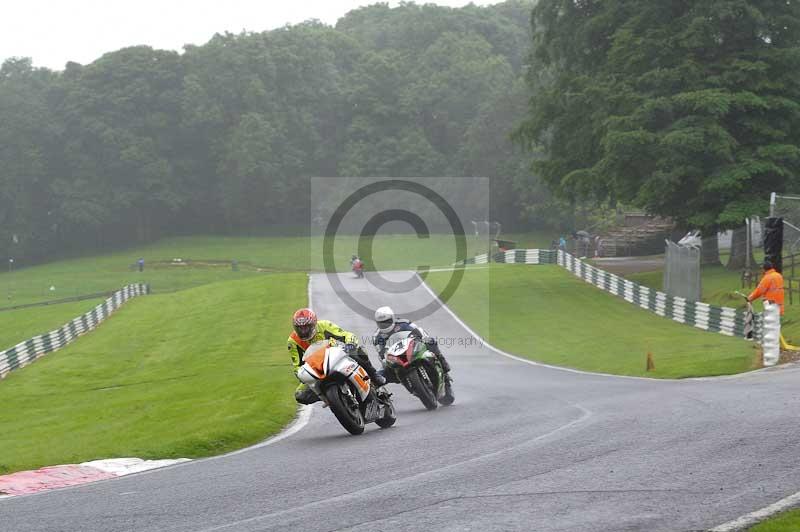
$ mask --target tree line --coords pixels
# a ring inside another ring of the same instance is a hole
[[[531,150],[539,150],[542,156],[533,162],[534,172],[560,197],[571,202],[636,205],[651,213],[670,217],[686,228],[699,228],[708,236],[721,229],[740,227],[747,215],[768,215],[769,192],[800,192],[800,3],[796,0],[539,0],[532,14],[533,44],[526,79],[532,95],[527,117],[515,136]]]
[[[219,34],[202,46],[187,46],[182,54],[140,46],[110,52],[87,66],[69,62],[61,72],[34,67],[30,59],[6,59],[0,71],[0,255],[34,262],[65,253],[150,241],[167,235],[284,232],[309,226],[310,176],[490,176],[492,216],[510,230],[542,226],[578,228],[573,213],[631,205],[707,233],[740,225],[747,214],[766,214],[769,192],[800,192],[800,3],[796,0],[534,0],[510,0],[486,8],[471,5],[458,9],[403,3],[395,9],[379,4],[352,11],[331,27],[314,21],[261,33]]]
[[[313,21],[265,32],[215,35],[204,45],[186,46],[183,53],[140,46],[109,52],[87,66],[69,62],[61,72],[36,67],[28,58],[8,58],[0,69],[0,256],[28,263],[64,254],[150,241],[167,235],[278,232],[308,226],[309,176],[490,176],[493,180],[491,199],[495,217],[511,229],[553,222],[552,198],[532,179],[526,154],[513,146],[508,134],[525,111],[528,96],[524,76],[531,37],[529,1],[511,0],[489,7],[468,6],[460,9],[405,3],[395,9],[381,3],[352,11],[332,26]]]

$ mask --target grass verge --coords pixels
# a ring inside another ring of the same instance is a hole
[[[702,296],[702,301],[715,305],[742,308],[746,305],[741,298],[733,293],[738,290],[746,294],[752,289],[741,287],[741,272],[727,270],[724,266],[703,267],[701,272]],[[789,298],[787,293],[786,299],[785,314],[782,319],[782,333],[790,343],[800,342],[800,305],[789,305]],[[627,275],[626,277],[643,285],[660,290],[663,288],[663,270],[641,273]],[[754,305],[757,311],[763,310],[760,301]]]
[[[221,453],[254,443],[280,430],[293,417],[296,407],[292,393],[296,384],[285,349],[288,315],[307,300],[305,274],[272,274],[244,280],[207,285],[178,293],[142,297],[125,304],[97,330],[64,349],[49,355],[0,381],[0,450],[0,474],[61,463],[76,463],[99,458],[133,456],[147,458],[200,457]]]
[[[795,509],[780,514],[754,526],[747,531],[749,532],[795,532],[800,530],[800,509]]]
[[[96,299],[48,306],[27,308],[13,311],[0,312],[0,352],[34,336],[51,331],[58,328],[78,316],[90,310],[104,300]]]
[[[462,283],[448,305],[480,334],[498,348],[541,362],[591,371],[624,375],[676,378],[739,373],[757,367],[757,351],[751,342],[707,332],[671,321],[634,306],[582,281],[556,265],[493,265],[487,269],[467,270]],[[442,290],[450,274],[435,272],[427,278],[433,290]],[[655,371],[646,372],[646,354],[652,352],[655,362]]]

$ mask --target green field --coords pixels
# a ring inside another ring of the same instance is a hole
[[[272,271],[295,271],[322,270],[323,239],[319,237],[184,237],[163,240],[151,245],[103,255],[55,262],[0,274],[0,308],[28,303],[115,290],[127,284],[139,282],[149,283],[155,293],[179,290],[214,282],[246,278]],[[452,236],[432,235],[429,239],[408,235],[386,235],[375,239],[373,253],[375,269],[412,269],[418,265],[449,266],[456,259],[456,245]],[[333,262],[338,270],[348,271],[350,255],[357,252],[357,237],[341,236],[335,239]],[[469,237],[467,241],[467,257],[485,251],[487,241]],[[514,237],[529,244],[544,242],[548,238],[539,234],[514,235]],[[137,272],[134,265],[139,257],[145,258],[145,272]],[[239,272],[232,271],[231,260],[239,262]],[[181,258],[183,263],[172,261]]]
[[[306,302],[307,275],[301,273],[263,275],[249,279],[204,286],[173,294],[152,295],[135,299],[116,312],[94,332],[0,381],[0,450],[0,473],[102,458],[133,456],[145,458],[198,457],[221,453],[254,443],[280,430],[294,415],[296,408],[292,392],[296,384],[284,346],[292,310]]]
[[[758,524],[747,530],[750,532],[795,532],[800,530],[800,510],[791,510]]]
[[[677,378],[738,373],[757,367],[757,351],[754,344],[740,339],[707,332],[671,321],[634,306],[582,281],[556,265],[512,265],[508,264],[467,271],[463,282],[449,304],[457,314],[498,348],[541,362],[592,371],[626,375]],[[436,290],[441,290],[449,277],[450,273],[432,273],[427,281]],[[646,354],[652,352],[656,371],[646,372]]]
[[[296,237],[185,237],[162,240],[151,245],[97,256],[59,261],[0,274],[0,309],[12,306],[116,290],[127,284],[142,282],[150,284],[154,293],[167,293],[212,283],[251,278],[277,271],[295,271],[322,270],[322,238]],[[384,269],[415,269],[418,265],[447,266],[453,262],[456,250],[453,236],[433,235],[428,240],[406,235],[384,235],[374,241],[374,266]],[[58,327],[96,305],[100,300],[87,301],[0,312],[0,351],[18,342]],[[334,240],[334,262],[337,268],[347,270],[350,258],[357,246],[356,237],[340,236]],[[550,233],[540,232],[504,236],[528,247],[549,245]],[[483,252],[487,241],[470,238],[467,242],[468,256]],[[145,258],[145,272],[138,272],[134,266],[139,257]],[[238,271],[232,271],[231,260],[238,261]]]

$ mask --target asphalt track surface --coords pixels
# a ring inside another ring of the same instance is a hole
[[[800,490],[799,445],[800,369],[782,368],[731,378],[688,381],[661,381],[592,375],[532,365],[497,354],[486,347],[450,348],[457,399],[454,406],[429,412],[400,388],[392,387],[398,410],[397,426],[384,431],[371,424],[361,437],[348,436],[328,410],[315,406],[308,426],[275,444],[231,455],[78,487],[0,501],[0,531],[205,531],[412,531],[425,530],[650,531],[705,530],[772,503]],[[344,307],[323,276],[313,277],[313,303],[320,314],[358,332],[371,332],[371,323]],[[424,325],[439,336],[469,337],[467,331],[443,308],[425,320]],[[366,282],[344,276],[343,283],[377,306],[388,300]],[[399,310],[429,295],[421,286],[415,292],[388,299]],[[563,329],[552,334],[569,334],[569,323]]]

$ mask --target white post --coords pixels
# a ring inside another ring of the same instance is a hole
[[[774,217],[776,201],[777,196],[775,192],[772,192],[770,196],[770,217]]]
[[[745,221],[746,223],[746,270],[749,272],[751,268],[750,259],[752,251],[751,250],[751,218],[748,216]]]
[[[780,306],[764,300],[763,325],[763,335],[761,344],[763,353],[763,362],[764,366],[773,366],[778,363],[780,356]]]

